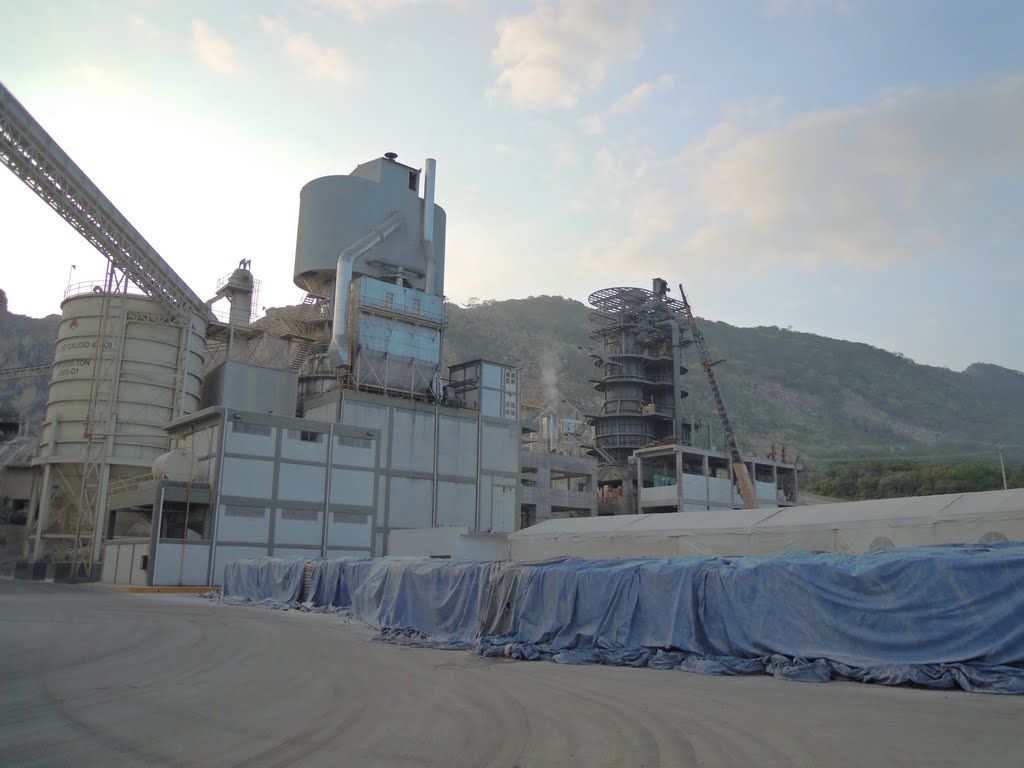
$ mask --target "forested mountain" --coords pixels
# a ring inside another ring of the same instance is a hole
[[[994,443],[1005,443],[1008,465],[1019,466],[1024,458],[1024,373],[979,362],[960,372],[918,364],[908,358],[866,345],[773,327],[737,328],[722,322],[698,320],[715,359],[726,358],[715,370],[742,447],[761,453],[786,444],[790,457],[799,452],[805,462],[832,457],[927,457],[987,461],[995,455]],[[595,343],[589,339],[588,308],[578,302],[550,295],[520,300],[488,301],[465,307],[448,304],[450,323],[445,339],[445,365],[480,357],[522,366],[526,371],[524,402],[542,406],[551,403],[570,415],[569,400],[589,411],[601,401],[590,380],[601,375],[586,351]],[[35,319],[8,313],[5,296],[0,291],[0,369],[50,363],[58,316]],[[685,379],[690,395],[682,403],[705,427],[701,440],[722,446],[720,427],[693,347],[684,352],[690,370]],[[9,406],[39,421],[45,401],[47,378],[0,381],[0,407]]]
[[[727,360],[715,372],[743,448],[761,453],[784,444],[805,457],[900,456],[976,457],[983,452],[995,455],[994,444],[1024,445],[1024,373],[978,362],[962,372],[918,364],[903,355],[856,343],[773,327],[739,328],[724,323],[697,319],[714,358]],[[523,300],[488,302],[469,307],[449,305],[450,325],[446,337],[446,363],[482,357],[523,365],[527,373],[524,400],[541,405],[579,398],[590,407],[600,401],[588,379],[601,376],[584,349],[595,344],[588,337],[588,307],[560,297],[542,296]],[[689,371],[685,379],[690,395],[682,404],[712,430],[711,442],[721,447],[720,429],[694,347],[683,352]],[[1024,460],[1024,451],[1012,447],[1007,454],[1018,463]]]

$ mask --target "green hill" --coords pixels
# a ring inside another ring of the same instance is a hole
[[[726,358],[715,372],[742,447],[761,453],[784,444],[807,458],[934,456],[953,459],[995,452],[993,444],[1024,445],[1024,373],[978,362],[962,372],[918,364],[906,357],[866,345],[773,327],[739,328],[720,322],[698,320],[715,359]],[[524,401],[541,405],[579,398],[592,407],[600,401],[588,379],[601,375],[582,348],[590,346],[587,306],[561,297],[542,296],[529,299],[483,303],[469,308],[449,305],[450,325],[446,337],[446,364],[479,356],[522,365],[527,373]],[[690,371],[685,380],[690,395],[682,405],[711,430],[711,443],[721,447],[720,429],[705,377],[701,373],[695,349],[683,353]],[[1024,461],[1024,451],[1014,448],[1006,454],[1015,462]],[[554,383],[558,395],[544,387],[544,382]]]

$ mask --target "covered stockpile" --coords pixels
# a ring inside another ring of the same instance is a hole
[[[770,674],[783,679],[819,682],[833,679],[998,693],[1024,693],[1024,543],[998,543],[985,546],[945,546],[892,549],[864,555],[796,552],[767,556],[602,560],[565,559],[541,563],[465,562],[399,558],[319,560],[261,558],[231,562],[224,573],[224,597],[231,602],[299,604],[346,611],[377,628],[391,641],[451,649],[473,649],[485,655],[573,664],[595,663],[681,670],[715,675]]]

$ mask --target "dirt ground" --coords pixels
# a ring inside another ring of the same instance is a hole
[[[765,677],[717,678],[679,672],[486,659],[472,653],[415,649],[376,642],[367,628],[340,625],[337,617],[220,605],[191,595],[129,594],[98,588],[0,580],[0,681],[0,764],[16,766],[450,766],[519,768],[553,766],[1019,766],[1024,698],[882,687],[852,683],[800,684]]]

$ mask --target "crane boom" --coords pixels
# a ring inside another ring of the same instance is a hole
[[[756,493],[748,469],[741,456],[722,396],[713,371],[713,367],[724,360],[713,361],[703,335],[697,326],[690,305],[680,283],[679,287],[681,299],[688,324],[699,351],[703,371],[707,377],[715,404],[724,430],[727,447],[744,506],[748,509],[758,508]]]
[[[19,178],[108,259],[111,265],[146,294],[158,301],[175,315],[197,312],[205,316],[208,311],[201,300],[59,146],[1,82],[0,84],[0,162]]]

